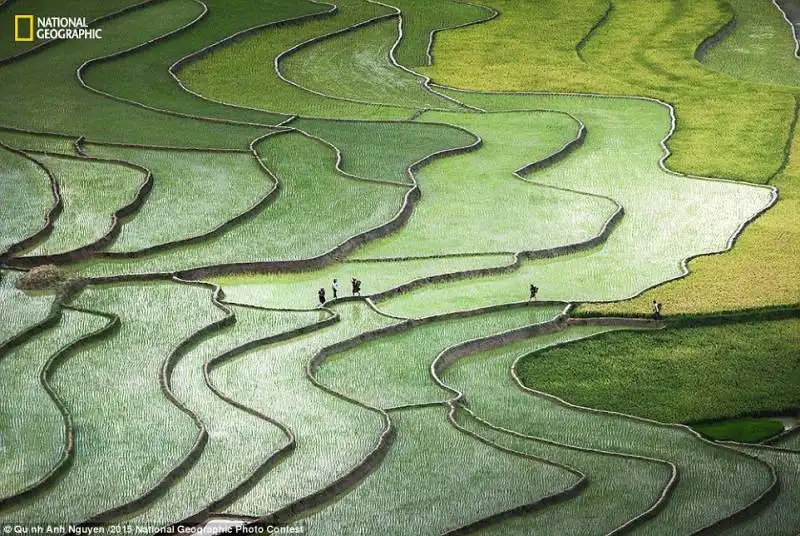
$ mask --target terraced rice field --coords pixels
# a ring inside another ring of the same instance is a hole
[[[103,39],[0,40],[0,526],[71,525],[70,533],[171,534],[207,525],[312,534],[481,535],[738,534],[795,536],[800,525],[796,427],[753,444],[710,440],[691,429],[765,422],[774,432],[797,421],[800,226],[796,214],[800,175],[798,5],[788,0],[609,1],[313,0],[208,0],[80,1],[0,1],[0,28],[14,28],[16,15],[83,18]],[[653,299],[663,303],[663,320],[649,319]]]

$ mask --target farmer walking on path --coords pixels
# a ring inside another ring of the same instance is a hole
[[[326,293],[324,288],[320,288],[318,292],[319,301],[321,305],[325,305],[324,304],[326,300]]]
[[[655,300],[653,300],[652,304],[653,320],[657,321],[661,320],[661,304],[659,303]]]
[[[530,294],[529,301],[532,300],[536,299],[536,296],[538,292],[538,287],[532,284],[530,286]]]
[[[332,291],[333,299],[336,299],[338,296],[338,288],[337,279],[333,279],[332,286]]]

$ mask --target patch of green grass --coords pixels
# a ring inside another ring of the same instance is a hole
[[[206,361],[247,343],[310,324],[327,316],[321,312],[289,313],[233,307],[236,323],[202,342],[179,358],[172,373],[172,388],[177,398],[199,417],[206,427],[209,437],[201,455],[190,471],[152,506],[124,522],[135,525],[165,526],[182,520],[196,513],[212,501],[218,499],[252,474],[267,457],[283,444],[286,439],[279,427],[255,417],[227,403],[211,392],[204,379],[204,366]]]
[[[720,441],[733,441],[745,443],[757,443],[781,433],[784,429],[783,422],[775,420],[747,418],[741,418],[709,423],[693,424],[692,428],[709,439]]]
[[[533,395],[521,390],[508,371],[518,358],[553,344],[592,335],[612,328],[577,326],[556,334],[524,340],[498,349],[477,353],[459,361],[443,375],[445,382],[463,392],[470,407],[478,416],[496,425],[525,434],[585,448],[607,450],[668,460],[678,467],[680,479],[664,508],[655,519],[636,529],[641,534],[690,533],[745,506],[761,494],[771,482],[771,476],[766,468],[733,451],[703,442],[690,432],[672,427],[664,427],[611,415],[587,412],[565,406],[545,397]],[[609,511],[607,502],[601,502],[594,508]],[[610,519],[604,513],[605,524]],[[617,477],[627,478],[627,474]]]
[[[450,393],[441,389],[432,379],[430,373],[431,364],[441,352],[452,346],[467,341],[549,320],[561,312],[561,308],[554,306],[544,307],[529,307],[500,311],[462,318],[427,323],[410,330],[363,343],[351,349],[332,355],[318,368],[317,377],[321,383],[350,397],[373,406],[385,408],[445,400],[451,397]]]
[[[472,280],[441,283],[399,296],[384,303],[386,310],[398,315],[413,316],[527,299],[528,286],[535,283],[540,289],[540,299],[575,301],[624,299],[682,273],[681,261],[689,256],[723,250],[738,227],[765,206],[771,199],[770,189],[746,184],[688,178],[666,173],[656,165],[663,152],[658,142],[669,132],[669,116],[666,108],[656,103],[634,99],[535,95],[489,95],[458,93],[468,103],[495,110],[546,109],[569,112],[585,123],[588,134],[584,144],[563,161],[532,174],[529,179],[546,184],[609,197],[624,206],[624,216],[602,245],[580,253],[524,262],[519,270]],[[586,215],[570,211],[577,219]]]
[[[439,124],[416,122],[397,122],[337,121],[313,119],[300,119],[290,122],[290,126],[324,139],[338,148],[342,153],[341,169],[357,176],[399,182],[412,183],[405,170],[412,164],[432,154],[445,149],[470,145],[474,140],[473,136],[462,130]]]
[[[63,211],[54,223],[53,231],[41,245],[25,253],[28,255],[44,255],[69,251],[94,242],[106,234],[112,223],[112,214],[123,206],[132,201],[145,177],[141,171],[116,164],[42,155],[31,155],[42,164],[56,177],[64,205]]]
[[[160,108],[189,114],[223,118],[233,120],[273,124],[283,120],[284,116],[228,106],[198,98],[182,89],[169,74],[167,69],[178,60],[215,42],[246,29],[256,26],[325,11],[328,7],[310,2],[287,2],[280,0],[271,0],[255,3],[244,0],[230,1],[209,1],[205,2],[209,9],[207,15],[186,31],[137,52],[108,61],[96,63],[84,71],[84,80],[91,86],[113,95]]]
[[[124,224],[118,237],[108,249],[115,252],[136,250],[170,241],[188,238],[208,232],[249,209],[275,187],[275,183],[263,170],[250,153],[211,153],[139,149],[92,145],[86,145],[85,150],[90,156],[121,159],[136,163],[152,171],[154,179],[153,186],[145,204]]]
[[[91,140],[178,146],[246,148],[249,141],[264,133],[264,128],[229,125],[180,118],[146,110],[91,93],[80,86],[75,76],[76,70],[84,61],[132,47],[185,24],[200,14],[200,5],[189,0],[174,0],[167,2],[156,2],[101,24],[103,40],[71,40],[60,42],[26,58],[0,67],[0,125],[83,136]],[[139,71],[140,76],[148,75]]]
[[[303,520],[309,531],[321,534],[441,534],[506,510],[531,503],[572,485],[579,478],[566,470],[493,448],[458,431],[448,423],[445,408],[435,407],[392,413],[397,429],[397,437],[383,462],[361,485],[337,502]]]
[[[358,251],[357,258],[387,258],[405,256],[524,251],[543,249],[587,240],[599,234],[604,224],[617,208],[608,200],[544,187],[521,180],[513,175],[514,171],[553,154],[578,134],[579,124],[567,115],[534,111],[529,113],[467,114],[440,112],[426,112],[421,119],[458,125],[480,136],[484,143],[477,150],[433,162],[416,174],[422,195],[406,225],[391,236],[372,242]],[[538,172],[527,177],[538,181]]]
[[[662,99],[677,106],[678,129],[668,144],[675,153],[668,161],[672,168],[684,172],[761,182],[779,167],[793,114],[794,104],[791,90],[739,81],[706,69],[693,58],[697,46],[726,23],[733,14],[725,4],[712,0],[685,2],[644,2],[637,0],[615,0],[609,18],[591,37],[583,50],[585,62],[576,54],[575,46],[609,7],[605,0],[518,2],[514,0],[488,0],[483,4],[501,11],[502,15],[489,22],[440,34],[434,48],[435,64],[421,71],[439,82],[456,87],[493,91],[526,91],[589,92],[618,95],[641,95]]]
[[[55,371],[51,384],[72,415],[75,428],[75,456],[69,471],[37,499],[0,513],[0,521],[24,523],[76,523],[106,509],[131,500],[147,491],[175,464],[188,454],[197,433],[192,421],[166,399],[160,387],[159,372],[163,362],[182,340],[202,327],[222,317],[222,313],[212,306],[208,289],[166,283],[89,287],[74,301],[77,306],[120,315],[120,328],[111,336],[83,346]]]
[[[744,0],[729,0],[736,15],[736,25],[731,34],[709,50],[702,60],[705,65],[735,78],[761,83],[796,86],[800,84],[800,64],[794,54],[796,45],[792,26],[785,21],[781,13],[772,2],[755,2]]]
[[[398,322],[376,314],[362,301],[335,306],[335,311],[341,315],[341,320],[334,325],[319,331],[253,350],[214,369],[211,374],[211,381],[228,396],[283,423],[293,431],[297,442],[292,454],[258,481],[250,491],[226,511],[232,514],[266,515],[289,503],[324,487],[356,466],[374,447],[384,426],[380,416],[329,394],[314,386],[305,375],[305,363],[322,348],[364,332]]]
[[[106,321],[102,318],[75,312],[66,312],[58,326],[26,341],[0,357],[0,390],[13,395],[0,398],[0,446],[4,455],[0,458],[0,470],[4,475],[0,487],[0,496],[5,497],[21,491],[46,475],[60,459],[66,439],[66,432],[61,414],[40,383],[40,372],[53,354],[63,347],[79,338],[103,327]]]
[[[485,20],[493,14],[491,10],[481,5],[471,4],[450,0],[392,0],[387,3],[402,10],[402,25],[403,37],[395,51],[396,60],[402,65],[412,68],[429,65],[429,61],[426,55],[431,39],[431,33],[440,30],[445,30],[473,22]]]
[[[744,536],[750,534],[768,534],[772,536],[796,536],[796,527],[800,525],[800,510],[796,507],[800,501],[800,453],[785,452],[754,447],[736,447],[743,451],[757,457],[770,464],[775,468],[779,476],[781,488],[778,497],[753,516],[725,532],[733,536]]]
[[[249,274],[216,278],[213,282],[223,287],[229,301],[255,304],[277,308],[292,308],[315,307],[318,303],[317,289],[325,287],[328,299],[333,298],[331,285],[334,278],[338,280],[338,297],[351,296],[351,278],[356,277],[362,281],[361,295],[367,296],[388,290],[417,279],[448,273],[474,269],[508,265],[513,262],[513,255],[492,255],[477,257],[460,257],[384,262],[340,262],[319,269],[293,273]]]
[[[780,413],[783,409],[800,407],[800,320],[792,319],[703,327],[669,329],[656,332],[620,332],[533,354],[520,364],[520,375],[526,385],[557,395],[577,404],[629,413],[665,422],[695,422],[758,413]]]
[[[0,228],[0,256],[12,245],[33,235],[43,227],[46,217],[54,203],[50,180],[44,170],[23,156],[0,147],[0,212],[3,216]]]
[[[278,67],[286,78],[305,88],[335,97],[386,105],[397,105],[415,108],[459,109],[459,105],[425,89],[422,85],[423,79],[390,64],[389,53],[398,35],[398,22],[396,18],[391,18],[331,38],[304,48],[283,58]]]
[[[253,35],[231,46],[219,49],[200,60],[192,63],[180,71],[179,76],[190,89],[210,98],[241,105],[282,113],[331,118],[374,119],[401,119],[409,117],[413,111],[408,108],[352,103],[320,96],[288,84],[279,78],[275,71],[273,60],[283,52],[310,39],[331,33],[384,14],[392,14],[392,9],[360,0],[342,0],[335,2],[339,10],[332,16],[271,28]],[[312,50],[319,45],[314,45],[308,50]]]

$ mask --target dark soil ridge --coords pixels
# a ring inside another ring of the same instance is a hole
[[[483,142],[479,137],[460,127],[442,123],[441,124],[462,130],[477,138],[475,143],[467,146],[437,152],[409,166],[406,171],[411,182],[404,206],[398,217],[384,225],[366,233],[352,237],[326,254],[314,258],[297,261],[265,261],[253,263],[236,263],[210,266],[186,271],[99,277],[90,279],[93,283],[100,284],[131,280],[165,279],[174,276],[189,279],[202,279],[217,275],[252,272],[262,273],[295,272],[320,267],[339,260],[349,252],[382,233],[387,234],[403,226],[413,209],[413,202],[422,197],[413,173],[434,158],[474,150]],[[624,215],[624,208],[609,197],[592,195],[610,201],[618,208],[605,223],[600,233],[592,238],[577,243],[541,250],[517,252],[498,252],[514,256],[514,261],[504,266],[469,270],[420,278],[386,291],[370,296],[378,301],[427,284],[512,271],[518,268],[523,260],[549,258],[573,253],[596,247],[605,242]],[[554,153],[515,172],[516,177],[531,183],[520,175],[542,169],[559,161],[580,146],[585,137],[585,128],[579,120],[575,119],[580,126],[577,136]],[[573,192],[582,195],[590,195],[582,192]],[[286,126],[286,131],[296,130]],[[398,121],[387,121],[392,124]],[[326,141],[329,146],[335,146]],[[561,188],[542,185],[551,188]]]
[[[773,437],[769,438],[761,443],[765,446],[769,446],[775,448],[781,448],[780,443],[792,437],[797,436],[800,432],[800,426],[798,426],[785,431]]]
[[[692,532],[692,535],[703,536],[720,533],[756,515],[774,501],[780,492],[780,485],[776,470],[772,465],[758,458],[747,453],[741,452],[731,447],[705,439],[698,433],[686,425],[666,423],[615,411],[591,408],[574,404],[554,395],[537,390],[524,384],[517,373],[517,367],[520,360],[518,358],[512,367],[511,373],[514,380],[522,391],[538,397],[546,399],[568,409],[593,414],[600,414],[618,417],[628,421],[648,424],[656,427],[675,429],[688,434],[700,441],[718,448],[726,449],[746,458],[767,470],[770,476],[770,484],[757,496],[745,505],[735,510],[728,515]],[[563,346],[570,343],[558,343],[547,348],[553,348]],[[637,319],[622,319],[630,322]],[[597,322],[597,319],[585,319]],[[643,318],[638,322],[647,322]]]
[[[800,58],[800,39],[798,39],[798,25],[800,25],[800,4],[793,0],[772,0],[772,2],[781,13],[788,24],[792,26],[792,31],[796,46],[795,49],[795,57]]]
[[[370,26],[396,17],[398,21],[398,38],[391,47],[389,53],[389,59],[392,65],[420,79],[420,85],[425,91],[465,109],[476,111],[483,110],[462,103],[453,98],[438,92],[430,86],[431,78],[416,72],[398,63],[393,53],[402,39],[402,11],[396,7],[374,0],[367,0],[370,4],[379,5],[390,9],[394,12],[380,15],[358,22],[354,24],[323,35],[314,37],[296,45],[280,53],[274,60],[274,72],[282,81],[303,91],[329,99],[376,107],[395,108],[399,109],[406,108],[412,111],[416,106],[396,105],[366,101],[328,94],[305,87],[284,76],[280,69],[280,62],[285,58],[309,46],[323,42],[337,36],[366,26]],[[444,108],[424,108],[446,111],[454,111]]]
[[[583,52],[591,38],[600,30],[600,28],[606,24],[610,17],[614,8],[614,4],[610,1],[608,3],[608,7],[598,20],[594,23],[583,37],[579,41],[575,46],[576,55],[582,62],[587,63],[583,53]]]
[[[339,11],[336,5],[318,0],[307,0],[321,6],[330,6],[326,11],[266,24],[258,25],[248,28],[211,44],[204,48],[187,55],[178,60],[169,67],[168,71],[179,87],[188,93],[208,102],[241,109],[252,110],[263,113],[272,113],[278,115],[287,115],[281,112],[268,111],[236,104],[224,102],[206,97],[186,87],[178,75],[179,71],[191,62],[201,59],[221,48],[244,38],[263,29],[271,27],[280,27],[301,24],[308,20],[331,17]]]
[[[771,184],[774,179],[784,172],[788,165],[791,157],[791,150],[798,121],[800,118],[800,95],[794,95],[795,105],[793,119],[789,129],[787,140],[783,152],[783,158],[777,169],[766,179],[765,184]]]
[[[155,107],[132,99],[125,98],[103,91],[88,84],[84,80],[83,73],[94,64],[106,62],[138,52],[191,29],[209,13],[209,7],[201,0],[193,0],[204,7],[202,13],[195,19],[181,27],[122,51],[88,60],[78,67],[76,74],[80,84],[86,89],[100,95],[145,109],[178,117],[217,123],[263,127],[277,126],[274,121],[266,122],[256,122],[236,120],[213,116],[204,116]],[[326,11],[297,16],[258,25],[242,30],[215,42],[197,51],[191,53],[175,61],[168,69],[169,74],[183,91],[197,98],[222,106],[252,111],[255,114],[269,114],[279,116],[273,119],[282,119],[278,124],[286,120],[286,114],[217,101],[207,98],[187,88],[177,76],[179,70],[190,63],[200,59],[217,50],[240,40],[254,33],[273,27],[280,27],[303,23],[310,20],[332,16],[339,10],[337,6],[316,0],[308,1],[323,6],[331,6]]]
[[[57,180],[48,168],[35,159],[30,156],[25,152],[0,142],[0,148],[4,149],[20,156],[31,162],[37,167],[44,171],[50,182],[51,192],[53,199],[53,204],[49,212],[45,215],[44,222],[38,231],[24,239],[9,246],[4,252],[0,252],[0,263],[5,263],[12,264],[8,261],[15,254],[30,248],[44,241],[52,232],[54,223],[63,210],[63,200],[60,193],[60,188]]]
[[[197,430],[195,441],[189,451],[179,460],[149,489],[131,500],[94,515],[76,526],[82,527],[93,527],[121,521],[148,508],[164,495],[193,468],[202,455],[209,438],[207,427],[197,415],[177,398],[171,388],[171,374],[180,359],[195,346],[236,323],[236,315],[227,305],[241,306],[224,301],[223,290],[216,285],[204,282],[183,280],[177,277],[173,280],[180,284],[200,286],[212,291],[211,298],[212,304],[224,313],[224,317],[205,326],[182,341],[162,363],[159,379],[162,392],[167,399],[192,420]],[[248,477],[198,512],[188,518],[173,525],[173,529],[197,526],[203,519],[228,506],[249,490],[260,478],[293,450],[295,441],[294,436],[290,429],[282,423],[235,401],[218,390],[210,380],[210,371],[212,367],[257,347],[288,339],[323,328],[339,320],[338,314],[331,318],[275,335],[249,341],[207,361],[204,367],[204,381],[211,392],[228,404],[278,428],[287,436],[287,442],[276,451],[268,455]],[[168,526],[161,531],[169,531]]]
[[[27,151],[31,154],[35,154],[95,162],[115,164],[139,171],[144,175],[144,179],[140,184],[132,199],[111,214],[111,224],[103,235],[94,241],[75,249],[59,253],[46,255],[28,255],[15,257],[10,263],[19,268],[31,268],[44,264],[63,264],[88,259],[113,242],[119,234],[126,220],[137,213],[146,201],[152,188],[154,180],[152,172],[148,168],[127,160],[100,158],[87,155],[83,150],[83,137],[79,137],[75,142],[75,149],[79,156],[41,151]]]
[[[321,383],[316,377],[316,370],[330,356],[382,336],[403,332],[419,325],[450,319],[476,315],[496,311],[530,306],[527,301],[522,303],[506,304],[432,316],[420,319],[410,319],[382,328],[362,333],[349,339],[331,345],[317,352],[307,363],[306,376],[313,385],[334,396],[380,415],[384,421],[384,428],[373,450],[356,466],[347,473],[316,492],[297,500],[269,515],[259,518],[250,525],[262,526],[285,525],[303,513],[331,502],[360,483],[380,465],[391,445],[396,432],[392,421],[387,411],[352,398]]]
[[[538,335],[563,331],[571,325],[605,325],[644,329],[660,329],[664,324],[650,320],[619,318],[576,319],[570,318],[565,314],[561,314],[552,320],[508,331],[499,335],[481,338],[448,348],[439,354],[431,366],[431,375],[435,383],[454,395],[446,403],[450,408],[451,419],[455,419],[457,408],[465,410],[474,418],[487,426],[500,432],[578,451],[612,456],[625,459],[636,459],[656,463],[670,468],[671,476],[664,486],[658,499],[644,512],[627,521],[609,534],[623,534],[656,516],[664,507],[668,498],[678,483],[678,468],[669,461],[657,458],[579,447],[522,434],[496,426],[476,416],[467,406],[464,393],[452,387],[442,379],[446,370],[459,359],[478,352],[505,346],[514,342],[534,337]]]
[[[104,338],[115,332],[120,325],[119,316],[65,305],[75,290],[63,284],[58,292],[48,315],[44,320],[32,326],[4,344],[0,349],[0,357],[10,349],[26,342],[57,326],[61,319],[64,310],[102,317],[108,320],[104,326],[77,339],[66,344],[50,357],[40,371],[39,382],[61,415],[65,438],[61,453],[58,460],[47,473],[13,494],[0,498],[0,511],[17,507],[38,497],[52,488],[70,469],[74,460],[75,442],[75,433],[71,413],[49,382],[55,372],[78,348],[86,343]]]
[[[459,29],[488,22],[500,16],[500,12],[497,10],[489,6],[480,5],[461,0],[451,0],[452,2],[480,8],[490,13],[485,19],[476,20],[453,26],[437,28],[431,31],[425,53],[427,64],[427,66],[432,66],[433,62],[432,51],[436,36],[439,32]]]
[[[730,14],[730,18],[714,33],[705,38],[697,47],[694,52],[694,58],[699,62],[703,63],[705,57],[710,50],[715,47],[731,34],[732,34],[737,25],[737,19],[735,11],[729,8]]]

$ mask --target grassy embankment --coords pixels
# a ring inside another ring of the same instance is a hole
[[[781,320],[676,328],[653,332],[617,332],[532,354],[520,363],[519,371],[522,381],[530,387],[550,393],[580,405],[629,413],[664,422],[699,423],[698,430],[712,438],[757,441],[781,431],[782,425],[773,421],[736,420],[713,424],[706,422],[760,414],[765,415],[796,412],[800,403],[800,319]]]

